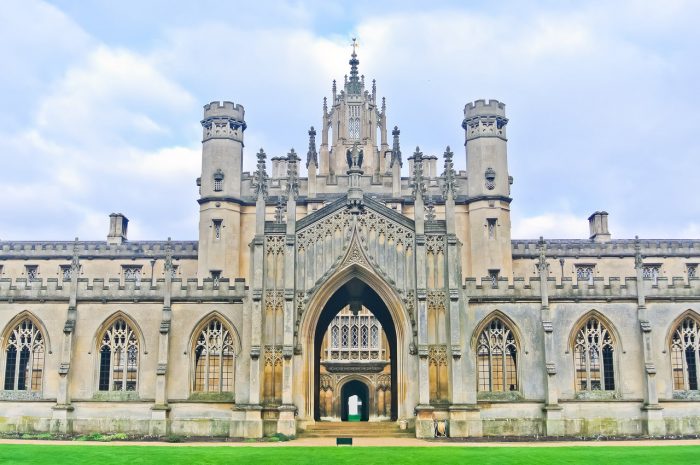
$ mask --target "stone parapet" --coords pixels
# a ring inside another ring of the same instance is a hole
[[[610,277],[606,279],[594,278],[593,283],[573,281],[569,278],[558,280],[550,277],[547,282],[547,294],[550,300],[605,300],[609,301],[618,300],[636,300],[638,293],[638,283],[635,277]],[[539,277],[533,277],[528,279],[516,278],[511,282],[504,278],[500,279],[495,283],[488,276],[478,280],[470,277],[465,280],[464,289],[468,297],[476,299],[518,301],[539,300],[541,295],[540,281]],[[673,277],[670,279],[659,277],[655,283],[651,280],[645,280],[644,293],[647,300],[664,299],[700,300],[700,278]]]
[[[78,278],[78,301],[162,301],[165,290],[165,282],[162,278],[152,284],[151,281],[125,281],[115,278],[106,280],[98,278],[92,279]],[[219,280],[207,279],[200,281],[194,278],[185,281],[178,279],[172,279],[171,301],[196,301],[200,300],[217,301],[243,301],[247,295],[248,289],[244,280],[237,279],[232,282],[228,279],[223,278]],[[24,278],[13,279],[0,279],[0,302],[7,301],[68,301],[70,297],[70,283],[66,281],[60,281],[55,278],[28,280]]]
[[[103,258],[165,258],[167,241],[131,241],[120,244],[110,244],[105,241],[77,241],[77,252],[80,259]],[[29,258],[38,259],[70,259],[73,255],[76,242],[72,241],[0,241],[0,260]],[[170,245],[174,257],[182,259],[188,258],[196,259],[198,255],[198,241],[171,241]]]
[[[635,257],[635,239],[618,239],[603,243],[595,242],[591,240],[561,239],[545,240],[547,257],[618,257],[622,256]],[[660,257],[683,256],[700,256],[700,239],[645,239],[639,241],[642,255],[646,257],[656,256]],[[511,240],[513,259],[524,258],[536,259],[539,255],[539,240]]]

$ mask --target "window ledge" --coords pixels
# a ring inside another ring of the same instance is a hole
[[[523,396],[520,392],[516,391],[498,392],[486,391],[482,391],[477,393],[477,401],[501,401],[510,402],[523,400]]]
[[[42,400],[42,396],[41,392],[21,390],[0,390],[0,400]]]
[[[234,396],[233,392],[194,392],[196,393],[191,393],[188,399],[190,401],[220,402],[234,402]]]
[[[680,391],[673,391],[673,399],[676,400],[700,401],[700,390],[684,390]]]
[[[582,391],[575,394],[574,400],[589,400],[593,401],[606,400],[622,400],[622,397],[620,393],[616,391]]]
[[[99,401],[136,401],[140,400],[138,392],[134,391],[97,391],[93,396],[92,400]]]

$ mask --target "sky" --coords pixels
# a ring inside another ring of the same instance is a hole
[[[700,175],[700,1],[635,1],[443,2],[407,1],[278,1],[238,2],[212,1],[0,0],[0,240],[105,240],[110,212],[123,212],[129,219],[130,240],[197,239],[198,215],[196,179],[200,171],[202,105],[214,100],[232,100],[246,109],[244,170],[254,170],[256,152],[262,147],[270,157],[284,155],[293,147],[304,156],[308,145],[308,127],[321,125],[322,97],[331,95],[331,81],[347,75],[351,37],[357,37],[361,73],[377,82],[378,95],[386,97],[389,126],[399,125],[404,157],[418,144],[424,154],[441,155],[448,144],[454,149],[457,170],[465,168],[463,110],[466,103],[483,97],[507,103],[509,171],[513,178],[511,211],[514,238],[588,238],[587,217],[596,210],[607,210],[612,238],[700,238],[698,179]]]

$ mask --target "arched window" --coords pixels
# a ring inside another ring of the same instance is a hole
[[[348,348],[349,344],[349,339],[348,332],[349,334],[349,329],[347,325],[343,325],[341,331],[341,339],[342,345],[341,343],[342,348]]]
[[[6,354],[4,385],[4,390],[40,391],[42,387],[45,349],[44,339],[40,331],[31,319],[26,318],[13,328],[8,336],[5,348]]]
[[[338,326],[334,325],[332,328],[331,333],[331,347],[335,349],[339,348],[339,330]]]
[[[136,391],[138,376],[138,359],[139,345],[137,336],[124,319],[119,318],[104,332],[100,340],[99,355],[99,377],[98,390],[103,391]]]
[[[518,391],[517,360],[517,348],[515,338],[511,329],[507,327],[501,319],[494,318],[479,335],[477,350],[478,380],[478,391]]]
[[[574,342],[575,385],[577,391],[595,391],[604,390],[611,391],[615,389],[615,378],[613,357],[614,349],[614,342],[608,329],[597,319],[593,317],[588,319],[577,331]]]
[[[379,346],[379,331],[377,326],[376,325],[372,325],[371,330],[371,347],[374,348],[378,348]]]
[[[361,335],[360,339],[362,348],[368,348],[369,339],[368,334],[368,328],[366,325],[362,325],[361,329],[360,331]]]
[[[673,390],[698,390],[700,385],[700,376],[698,369],[700,366],[700,325],[697,320],[689,316],[684,319],[675,329],[672,336],[671,345],[671,354],[673,381]]]
[[[351,328],[351,347],[354,348],[358,348],[358,327],[354,324]]]
[[[231,333],[219,319],[213,318],[202,329],[195,341],[194,354],[194,379],[193,392],[231,392],[233,389],[235,353],[234,340]]]

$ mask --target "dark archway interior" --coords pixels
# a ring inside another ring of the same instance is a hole
[[[353,278],[340,288],[333,295],[326,303],[317,323],[314,334],[314,417],[315,421],[320,421],[319,404],[320,366],[320,348],[326,329],[337,314],[352,301],[358,301],[372,312],[381,324],[389,343],[391,358],[390,362],[391,372],[391,419],[396,421],[398,409],[397,380],[397,345],[395,324],[387,307],[376,291],[358,278]]]
[[[361,381],[357,380],[352,380],[343,385],[341,392],[341,421],[347,421],[349,412],[348,401],[349,397],[356,395],[362,400],[361,414],[361,421],[369,421],[369,389],[367,385]]]

